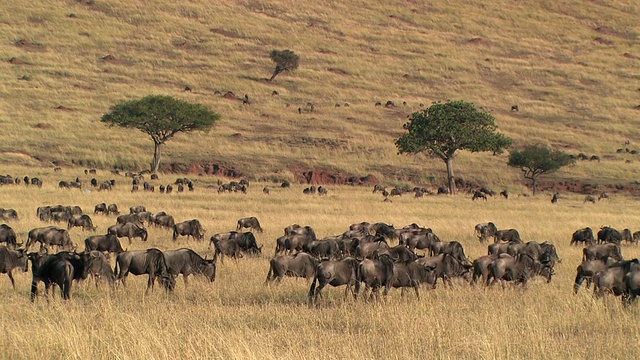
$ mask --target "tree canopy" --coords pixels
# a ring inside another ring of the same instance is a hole
[[[409,121],[402,126],[407,132],[395,141],[399,153],[419,153],[423,152],[437,157],[446,163],[449,190],[451,194],[455,193],[455,186],[452,161],[457,150],[467,150],[472,152],[491,151],[495,153],[500,153],[511,144],[511,139],[500,133],[496,132],[497,127],[493,116],[484,111],[478,111],[471,102],[460,101],[434,102],[429,108],[410,114]]]
[[[154,156],[151,165],[151,171],[156,172],[159,165],[162,145],[176,134],[180,132],[190,132],[196,130],[205,130],[210,128],[219,120],[219,115],[200,104],[193,104],[168,96],[150,95],[140,99],[121,102],[111,107],[110,112],[103,115],[101,121],[111,126],[117,126],[137,129],[151,136],[154,143]]]
[[[539,175],[550,173],[559,169],[564,166],[574,163],[574,160],[567,154],[560,150],[553,150],[541,145],[529,145],[520,151],[512,151],[509,156],[508,162],[508,166],[519,168],[521,169],[525,178],[532,181],[532,188],[534,197],[537,191],[537,181]]]
[[[271,81],[279,74],[285,71],[291,71],[297,69],[299,64],[299,56],[292,51],[287,49],[285,50],[272,50],[270,54],[270,59],[276,63],[276,67],[269,81]]]

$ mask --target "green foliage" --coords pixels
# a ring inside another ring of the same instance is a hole
[[[496,132],[496,127],[493,116],[486,112],[477,110],[472,104],[464,101],[435,102],[428,108],[410,115],[410,121],[403,125],[403,129],[409,131],[395,141],[399,153],[417,153],[424,152],[438,157],[447,164],[450,192],[454,193],[453,172],[451,168],[451,162],[457,150],[467,150],[472,152],[491,151],[495,153],[500,153],[512,144],[510,139],[502,134]]]
[[[193,104],[167,96],[150,95],[141,99],[122,102],[111,107],[110,112],[102,116],[101,121],[107,124],[130,128],[135,128],[146,133],[151,136],[155,143],[161,144],[179,132],[187,132],[195,130],[205,130],[210,128],[219,120],[219,115],[200,104]]]
[[[533,181],[533,192],[535,196],[537,189],[537,177],[543,174],[552,172],[557,170],[564,166],[574,163],[574,160],[567,154],[560,150],[553,150],[541,145],[529,145],[520,151],[512,151],[509,156],[508,166],[519,168],[522,170],[524,177]]]
[[[276,63],[276,67],[269,81],[273,80],[276,76],[282,72],[294,70],[298,68],[299,62],[299,56],[292,51],[287,49],[282,51],[278,50],[272,50],[270,54],[270,59]]]

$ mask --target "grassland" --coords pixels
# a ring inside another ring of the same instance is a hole
[[[132,1],[84,2],[65,0],[42,4],[24,0],[1,1],[0,21],[0,125],[4,131],[0,150],[4,164],[116,167],[131,169],[147,168],[152,152],[152,141],[139,133],[102,126],[98,120],[115,102],[160,93],[203,104],[223,115],[220,123],[212,132],[178,136],[166,146],[163,164],[207,161],[223,164],[253,178],[294,178],[294,171],[319,168],[357,175],[373,174],[384,182],[441,183],[445,173],[441,161],[420,156],[398,156],[393,143],[408,115],[433,101],[460,98],[494,114],[500,130],[515,140],[515,146],[537,142],[575,153],[596,154],[607,159],[600,163],[581,163],[556,174],[553,179],[573,179],[603,183],[636,181],[639,165],[633,155],[615,153],[628,139],[632,150],[640,141],[637,123],[639,99],[638,4],[633,1],[565,1],[560,3],[464,2],[366,1],[300,3],[286,0],[271,1],[251,0],[213,4],[199,0],[186,3]],[[506,167],[506,156],[460,153],[454,168],[458,176],[494,186],[515,187],[520,179],[518,171]],[[300,69],[267,82],[274,65],[268,58],[270,50],[289,48],[301,56]],[[251,106],[221,97],[227,91],[250,96]],[[396,108],[374,107],[375,101],[395,101]],[[297,112],[311,101],[316,111]],[[512,104],[519,104],[520,112],[509,112]]]
[[[97,289],[89,281],[72,287],[72,299],[63,303],[58,294],[48,302],[40,296],[33,305],[28,301],[31,274],[16,272],[16,291],[4,275],[0,277],[0,295],[4,302],[0,312],[2,328],[0,359],[51,358],[168,359],[172,358],[221,359],[294,359],[397,358],[480,359],[543,358],[547,359],[630,358],[639,357],[640,311],[636,305],[624,310],[618,298],[596,299],[584,288],[575,296],[572,292],[573,277],[581,258],[581,248],[568,246],[572,232],[580,227],[605,225],[636,230],[640,221],[635,199],[618,196],[596,204],[584,204],[580,195],[563,195],[557,205],[551,205],[545,197],[514,197],[508,200],[493,198],[486,202],[471,202],[467,196],[432,196],[421,199],[402,197],[386,204],[368,188],[332,185],[328,197],[302,195],[302,185],[293,185],[291,189],[273,189],[269,196],[259,191],[264,184],[252,183],[248,194],[219,194],[199,180],[194,193],[170,194],[130,193],[128,185],[119,185],[111,192],[57,190],[57,180],[78,177],[86,181],[84,174],[40,168],[14,166],[6,169],[15,175],[30,174],[46,179],[42,189],[13,186],[0,186],[0,205],[18,210],[21,219],[10,223],[23,241],[29,229],[44,225],[35,218],[35,207],[57,203],[79,205],[88,213],[97,202],[115,202],[123,210],[140,203],[153,212],[164,210],[180,221],[198,217],[208,235],[233,230],[239,217],[257,216],[266,231],[256,236],[263,249],[263,256],[220,263],[214,284],[194,277],[186,289],[179,278],[175,292],[168,295],[158,288],[145,297],[146,278],[130,276],[126,286],[112,293],[104,286]],[[343,289],[327,288],[324,305],[310,309],[306,304],[308,281],[288,279],[278,285],[264,286],[269,258],[284,227],[294,223],[312,226],[320,237],[344,232],[352,222],[383,221],[399,226],[414,222],[431,228],[444,240],[460,240],[471,259],[486,253],[486,245],[479,244],[472,231],[475,223],[493,221],[501,228],[517,227],[524,240],[554,242],[562,259],[550,284],[535,278],[525,289],[472,287],[460,281],[451,288],[440,285],[434,291],[423,288],[420,301],[410,294],[401,299],[399,290],[392,290],[387,300],[379,304],[342,299]],[[174,243],[169,232],[151,229],[147,244],[136,240],[128,249],[189,247],[211,257],[207,244],[181,238]],[[115,221],[114,217],[93,216],[99,234]],[[80,244],[88,234],[76,228],[71,230],[72,241]],[[625,258],[639,257],[640,250],[634,246],[623,247]],[[165,175],[155,185],[173,180]],[[106,172],[98,171],[97,178],[112,176]]]

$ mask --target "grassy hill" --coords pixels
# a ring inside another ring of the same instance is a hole
[[[210,132],[178,136],[165,146],[163,164],[185,169],[194,161],[221,164],[256,179],[294,178],[301,170],[322,169],[357,175],[372,174],[384,182],[440,183],[445,176],[444,165],[437,159],[398,155],[392,141],[401,134],[407,115],[436,100],[467,100],[495,115],[499,130],[513,138],[515,146],[537,142],[575,154],[600,155],[602,162],[581,162],[556,174],[554,178],[603,183],[631,183],[640,171],[637,155],[615,153],[618,148],[640,149],[640,52],[637,22],[640,7],[636,1],[571,1],[528,4],[502,0],[490,2],[351,1],[343,3],[246,0],[219,4],[203,1],[180,2],[160,1],[54,1],[40,4],[25,0],[3,1],[0,17],[0,124],[4,133],[0,148],[3,163],[38,166],[54,164],[141,169],[150,162],[153,146],[151,140],[138,132],[106,127],[98,121],[114,102],[155,94],[170,95],[188,101],[202,103],[223,115],[219,125]],[[457,176],[496,186],[512,186],[521,180],[519,171],[506,167],[506,155],[460,153],[454,164]],[[299,69],[266,82],[275,67],[268,57],[270,50],[289,48],[301,56]],[[222,96],[230,90],[239,98],[248,93],[251,105]],[[373,106],[391,100],[396,107]],[[314,112],[308,111],[307,103],[314,103]],[[520,112],[509,110],[518,103]]]

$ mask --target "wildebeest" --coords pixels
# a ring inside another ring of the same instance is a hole
[[[327,258],[330,259],[337,259],[339,255],[339,247],[337,241],[331,239],[327,240],[316,240],[303,244],[302,250],[307,253],[319,259]]]
[[[430,249],[434,243],[441,241],[435,234],[431,232],[424,233],[412,234],[408,237],[404,239],[404,245],[408,247],[409,249],[413,251],[416,249],[422,249],[420,250]]]
[[[255,230],[262,233],[263,231],[257,218],[255,217],[248,217],[246,218],[242,218],[237,221],[237,225],[236,229],[237,231],[242,229],[243,228],[248,228],[252,230]]]
[[[43,255],[39,253],[29,253],[28,256],[32,263],[32,281],[30,295],[30,300],[33,302],[38,293],[37,285],[39,281],[45,282],[45,296],[47,296],[50,287],[55,284],[59,286],[62,299],[69,299],[71,286],[73,279],[74,268],[67,259],[58,257],[54,255]]]
[[[111,214],[118,215],[119,213],[119,212],[118,208],[116,204],[109,204],[107,207],[107,215]]]
[[[210,239],[210,244],[213,243],[214,247],[214,259],[220,256],[221,263],[224,263],[224,256],[228,256],[236,260],[243,257],[242,253],[242,249],[236,240],[236,236],[230,237],[223,237],[214,235]]]
[[[551,281],[552,272],[546,265],[526,254],[521,254],[516,257],[505,255],[500,256],[489,265],[489,274],[486,285],[492,285],[501,280],[504,288],[504,281],[513,281],[517,284],[521,283],[525,286],[529,279],[536,275],[542,275],[547,278],[547,282]]]
[[[633,238],[630,229],[626,228],[621,232],[622,238],[622,240],[628,243],[633,243]]]
[[[485,199],[483,200],[487,201],[487,196],[483,193],[479,191],[475,191],[472,197],[472,201],[475,201],[477,199]]]
[[[591,245],[595,242],[595,238],[592,229],[589,227],[584,227],[586,228],[579,229],[574,232],[572,236],[572,241],[571,239],[570,245],[579,244],[577,243],[582,243],[586,245]]]
[[[130,207],[130,214],[138,213],[147,211],[145,206],[139,205],[135,206]]]
[[[94,226],[92,221],[89,215],[84,214],[82,215],[76,216],[68,220],[68,223],[67,228],[70,229],[73,227],[82,227],[83,231],[90,230],[90,231],[94,231],[98,228]]]
[[[522,242],[519,234],[517,230],[515,229],[507,229],[503,230],[499,230],[495,232],[494,239],[494,243],[498,243],[501,241],[516,243]]]
[[[587,261],[605,258],[606,257],[610,257],[615,260],[619,261],[623,259],[621,253],[620,247],[618,245],[611,243],[607,244],[601,244],[591,245],[583,249],[583,261]]]
[[[385,191],[385,186],[384,186],[380,184],[375,184],[373,189],[373,193],[375,193],[379,191],[381,192]]]
[[[10,280],[13,288],[15,291],[15,282],[13,277],[12,272],[14,268],[19,268],[25,272],[28,270],[28,266],[26,253],[24,249],[15,250],[8,248],[4,246],[0,246],[0,273],[6,273]]]
[[[216,270],[216,266],[215,259],[209,260],[204,259],[193,250],[186,248],[181,248],[181,249],[165,251],[164,253],[167,266],[170,273],[175,277],[182,273],[185,288],[187,285],[187,277],[192,274],[205,276],[211,283],[215,280]]]
[[[392,283],[392,288],[402,288],[401,296],[404,296],[405,288],[410,287],[414,289],[417,298],[419,299],[419,287],[421,283],[432,283],[433,274],[425,267],[416,261],[412,261],[408,263],[394,262],[393,272],[394,272]]]
[[[603,192],[599,195],[598,200],[602,200],[610,198],[609,197],[609,195],[605,192]]]
[[[143,241],[147,241],[148,233],[146,229],[139,225],[134,223],[127,223],[123,224],[117,224],[113,225],[108,228],[108,234],[112,234],[118,237],[127,237],[130,245],[132,242],[132,238],[139,238]]]
[[[490,237],[494,237],[495,233],[498,231],[497,228],[493,222],[489,222],[487,223],[482,223],[476,224],[475,229],[476,235],[481,243],[484,242],[488,242],[488,238]]]
[[[155,226],[161,227],[163,228],[172,230],[175,223],[173,216],[165,214],[161,215],[156,214],[152,217],[152,221]]]
[[[620,245],[622,240],[622,234],[618,230],[608,226],[604,226],[597,232],[597,237],[598,243],[612,243]]]
[[[276,256],[270,260],[270,265],[265,284],[274,281],[280,282],[285,276],[292,277],[299,277],[307,279],[313,279],[315,275],[316,269],[320,261],[306,253],[298,253],[294,255],[280,255]]]
[[[606,269],[616,261],[608,257],[603,258],[594,260],[587,261],[583,261],[576,269],[577,273],[574,283],[574,293],[577,293],[583,281],[586,280],[587,282],[587,288],[589,288],[595,276]]]
[[[360,259],[365,258],[369,258],[375,256],[383,250],[388,250],[389,246],[383,238],[379,237],[374,241],[369,241],[365,242],[361,241],[355,250],[355,254],[356,258]]]
[[[385,298],[392,285],[394,271],[393,260],[388,254],[383,254],[374,259],[366,259],[360,262],[357,268],[356,275],[357,282],[355,284],[355,289],[356,297],[359,292],[361,282],[365,283],[365,288],[364,293],[366,294],[368,289],[371,289],[370,299],[376,298],[379,301],[379,289],[384,286],[383,295]]]
[[[108,211],[106,203],[98,203],[100,204],[96,204],[94,208],[94,215],[100,213],[106,215],[108,215]]]
[[[557,203],[559,197],[559,193],[557,192],[555,193],[554,193],[552,197],[551,202],[553,204]]]
[[[137,213],[133,213],[135,214],[127,214],[119,215],[116,219],[116,223],[118,224],[133,223],[139,225],[143,225],[144,221],[145,220],[141,219]]]
[[[54,226],[48,226],[50,227],[36,228],[29,231],[27,241],[25,245],[25,250],[28,250],[34,242],[40,242],[42,248],[48,251],[48,247],[52,245],[57,245],[58,249],[69,250],[73,249],[73,243],[71,242],[69,234],[67,230],[58,228]]]
[[[431,246],[430,251],[431,256],[442,254],[448,254],[455,258],[463,264],[470,264],[469,260],[464,253],[464,249],[460,243],[456,241],[451,241],[449,242],[433,242]]]
[[[328,284],[334,287],[346,285],[345,294],[345,299],[349,290],[357,300],[357,294],[352,287],[358,283],[356,273],[359,262],[354,258],[348,257],[341,260],[323,260],[316,268],[316,273],[309,290],[308,297],[309,304],[318,303],[318,297],[322,298],[321,290]]]
[[[431,285],[434,290],[436,287],[436,283],[438,278],[442,279],[444,283],[452,285],[451,279],[455,277],[466,277],[472,265],[464,263],[449,254],[444,253],[427,258],[421,258],[417,260],[417,262],[431,272]]]
[[[97,235],[91,236],[85,239],[85,252],[89,252],[95,250],[103,252],[115,253],[116,254],[125,251],[121,246],[120,242],[118,238],[115,234],[107,234],[105,235]]]
[[[189,236],[190,236],[199,241],[203,240],[204,234],[204,230],[198,219],[191,219],[193,220],[188,220],[181,223],[174,224],[173,231],[172,240],[175,241],[178,236],[187,236],[187,240]]]
[[[587,195],[587,197],[586,195],[583,203],[590,202],[595,204],[596,203],[596,199],[595,197],[591,195]]]
[[[18,214],[16,210],[12,209],[6,209],[0,208],[0,219],[7,220],[18,220]]]
[[[95,251],[84,252],[89,255],[89,261],[88,272],[94,279],[96,288],[101,280],[105,280],[112,289],[115,285],[115,276],[110,266],[109,260],[102,251]]]
[[[125,285],[126,276],[130,273],[135,275],[149,274],[145,295],[150,289],[153,289],[155,278],[158,277],[162,286],[168,291],[172,291],[175,286],[175,280],[168,269],[164,254],[159,250],[155,248],[145,250],[122,252],[116,256],[116,264],[114,270],[115,277],[122,282],[123,286]]]
[[[640,271],[640,263],[637,258],[630,260],[622,260],[610,265],[607,269],[599,273],[594,276],[594,296],[602,296],[606,293],[611,293],[616,296],[625,295],[627,289],[625,279],[624,280],[626,274],[633,271]],[[623,300],[627,301],[624,297]]]
[[[15,231],[9,226],[5,224],[0,224],[0,243],[6,243],[8,248],[11,249],[15,249],[19,246],[17,243],[17,237]]]
[[[485,255],[474,260],[472,264],[473,272],[471,283],[473,284],[477,283],[478,278],[482,278],[482,283],[486,285],[489,274],[489,265],[497,259],[498,255]]]

